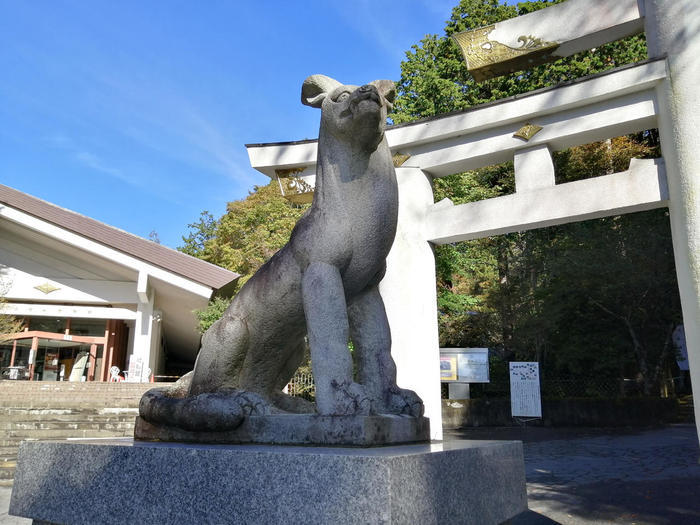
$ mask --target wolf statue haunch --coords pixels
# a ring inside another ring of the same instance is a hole
[[[316,411],[321,415],[342,415],[399,414],[418,417],[423,413],[423,403],[414,392],[397,387],[395,364],[390,354],[391,338],[384,305],[377,287],[385,272],[385,260],[395,238],[398,207],[397,181],[390,151],[384,134],[388,109],[395,95],[394,83],[383,79],[360,87],[343,85],[321,74],[306,78],[302,88],[302,103],[322,109],[319,137],[315,194],[312,206],[294,227],[290,240],[241,289],[221,319],[205,333],[194,369],[170,389],[153,389],[142,396],[140,417],[151,423],[198,431],[221,431],[236,428],[247,415],[314,412],[313,404],[281,393],[303,359],[306,335],[309,341],[316,388]],[[353,341],[357,380],[353,379],[353,364],[347,341]]]

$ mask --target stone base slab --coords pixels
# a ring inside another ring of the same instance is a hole
[[[281,414],[283,415],[251,416],[245,418],[241,426],[231,431],[215,432],[194,432],[172,427],[151,424],[138,416],[134,434],[136,440],[178,442],[232,444],[253,443],[295,445],[318,445],[371,446],[406,443],[425,442],[430,441],[430,432],[429,419],[389,415],[367,416],[324,416],[312,414]]]
[[[259,445],[213,445],[140,442],[125,439],[23,442],[20,449],[9,513],[52,524],[196,524],[209,523],[282,524],[297,523],[320,524],[498,524],[527,509],[522,443],[505,441],[464,441],[371,448],[303,447]]]

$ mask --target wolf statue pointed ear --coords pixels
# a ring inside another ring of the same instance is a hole
[[[370,83],[375,86],[387,102],[390,110],[393,106],[393,103],[395,99],[396,93],[396,89],[394,81],[382,79],[384,80],[376,80]]]
[[[304,82],[302,86],[301,97],[302,104],[313,107],[320,108],[325,97],[336,88],[342,85],[341,83],[331,78],[324,75],[317,74],[308,77]]]

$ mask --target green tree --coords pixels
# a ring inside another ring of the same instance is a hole
[[[8,285],[0,281],[0,341],[5,340],[7,335],[21,331],[23,324],[22,320],[14,316],[3,313],[6,309],[7,301],[5,295],[7,291]]]
[[[203,334],[216,321],[221,318],[226,309],[230,305],[232,298],[216,297],[211,300],[205,309],[195,311],[198,321],[198,331]]]
[[[205,252],[206,244],[214,238],[216,234],[216,228],[217,224],[213,215],[206,210],[201,212],[199,220],[187,226],[190,230],[187,236],[182,236],[184,245],[177,248],[179,251],[195,257],[202,258]]]
[[[184,245],[178,248],[181,251],[241,274],[238,284],[238,289],[277,251],[288,241],[294,226],[309,205],[293,205],[282,196],[275,180],[264,186],[256,186],[246,198],[228,203],[226,213],[217,220],[207,211],[202,212],[199,221],[189,225],[190,230],[187,236],[183,236]],[[199,320],[199,328],[202,333],[223,314],[230,300],[218,298],[210,302],[207,308],[196,313]]]
[[[459,48],[451,37],[455,33],[478,28],[554,5],[564,0],[546,0],[522,2],[512,7],[497,0],[461,0],[453,10],[450,18],[446,23],[444,36],[428,35],[406,53],[406,58],[401,64],[401,78],[397,84],[397,94],[391,119],[396,123],[400,123],[463,109],[568,81],[646,58],[646,43],[643,35],[637,35],[543,65],[477,83],[469,73]]]
[[[241,274],[239,284],[243,284],[256,270],[287,242],[294,226],[309,205],[294,206],[281,195],[277,182],[272,181],[264,186],[257,186],[246,198],[228,203],[226,212],[218,221],[214,221],[210,213],[203,212],[199,222],[191,225],[189,235],[183,238],[185,244],[180,250]]]

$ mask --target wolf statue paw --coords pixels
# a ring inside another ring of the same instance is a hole
[[[420,397],[412,390],[395,387],[386,393],[387,401],[386,408],[389,413],[417,417],[423,416],[424,410],[424,406]]]

